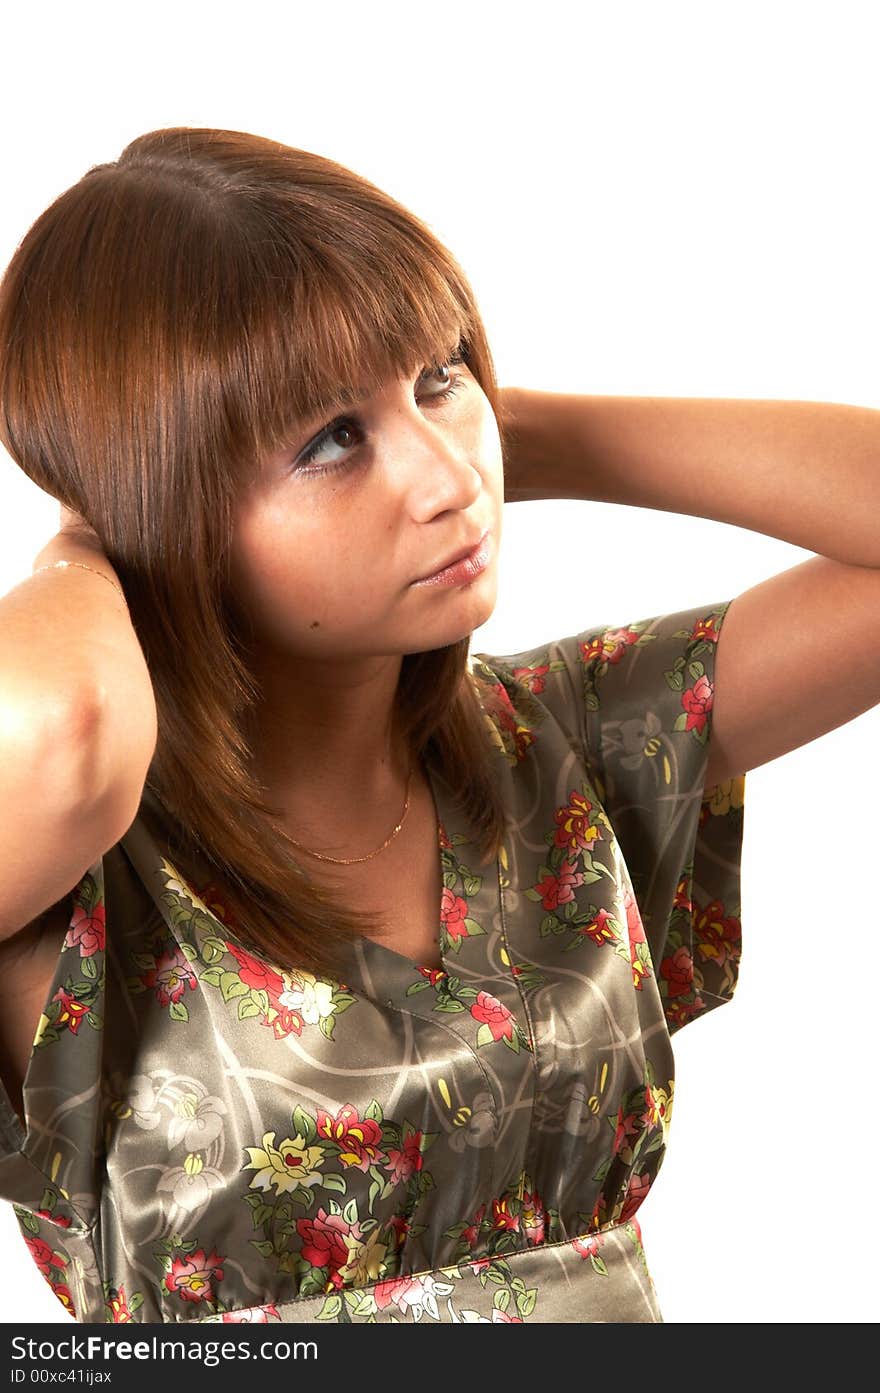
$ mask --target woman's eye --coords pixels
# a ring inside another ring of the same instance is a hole
[[[358,436],[367,434],[364,429],[354,418],[344,417],[330,423],[296,460],[293,467],[293,473],[316,475],[328,473],[346,466],[350,461],[350,457]],[[451,372],[451,366],[465,361],[461,351],[456,351],[449,359],[424,370],[418,380],[423,382],[433,379],[440,383],[440,389],[423,394],[421,400],[428,400],[445,402],[462,389],[466,374]],[[326,451],[335,447],[341,449],[341,455],[327,456]],[[347,437],[340,446],[338,437]]]
[[[329,463],[316,463],[325,454],[325,450],[336,442],[336,437],[341,436],[349,437],[342,445],[343,454],[351,448],[352,438],[358,429],[355,423],[343,419],[327,427],[298,459],[296,466],[309,473],[323,473],[337,467],[338,461],[331,456]]]
[[[433,365],[421,374],[421,380],[426,380],[432,377],[441,382],[445,390],[429,395],[445,397],[454,395],[459,388],[464,377],[463,373],[451,372],[452,366],[464,363],[464,354],[459,346],[451,356],[442,363]]]

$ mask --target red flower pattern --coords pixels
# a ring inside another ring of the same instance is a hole
[[[63,988],[59,988],[51,1000],[61,1002],[58,1017],[54,1023],[57,1028],[62,1028],[66,1026],[71,1034],[77,1035],[83,1018],[89,1013],[90,1007],[77,999]]]
[[[662,959],[660,969],[661,975],[667,983],[667,996],[674,998],[690,992],[693,988],[694,964],[689,949],[682,944],[672,955]]]
[[[589,641],[580,643],[581,658],[583,662],[599,661],[614,665],[620,662],[627,648],[638,641],[639,635],[635,630],[626,627],[618,629],[610,629]]]
[[[420,1171],[423,1167],[424,1157],[420,1148],[423,1134],[420,1130],[403,1137],[402,1149],[388,1148],[388,1160],[390,1164],[390,1173],[389,1178],[393,1184],[408,1181],[415,1172]]]
[[[169,1292],[175,1292],[185,1301],[196,1303],[214,1300],[214,1283],[222,1280],[224,1275],[223,1268],[224,1258],[214,1252],[207,1254],[204,1249],[198,1249],[186,1256],[172,1259],[171,1271],[165,1276],[165,1286]]]
[[[606,1243],[604,1235],[597,1233],[580,1236],[571,1241],[571,1247],[584,1261],[599,1254],[599,1249]]]
[[[81,957],[89,957],[98,951],[103,951],[105,947],[105,907],[103,901],[98,900],[91,914],[80,904],[75,905],[68,930],[64,940],[64,947],[79,947]]]
[[[463,1229],[461,1236],[471,1249],[476,1244],[481,1226],[485,1215],[486,1205],[480,1206],[473,1217],[472,1222]]]
[[[569,804],[556,810],[554,816],[557,826],[555,837],[555,845],[577,855],[582,851],[589,851],[597,840],[601,840],[601,832],[597,822],[589,817],[594,807],[593,803],[582,794],[572,790],[569,796]]]
[[[720,967],[730,960],[735,961],[739,959],[741,946],[741,922],[737,917],[724,915],[724,907],[717,899],[705,906],[694,918],[694,931],[697,942],[697,949],[703,959],[711,959]]]
[[[687,731],[693,730],[702,733],[713,705],[714,691],[713,685],[704,673],[696,682],[693,687],[685,689],[682,694],[681,703],[687,714],[687,719],[685,727]]]
[[[520,681],[534,694],[539,694],[545,690],[545,678],[550,669],[548,664],[525,667],[517,667],[513,669],[513,677]]]
[[[631,1217],[647,1195],[651,1184],[651,1174],[646,1172],[640,1175],[633,1175],[630,1179],[622,1210],[619,1217],[619,1222],[624,1223]]]
[[[400,1248],[410,1235],[413,1221],[401,1215],[392,1215],[386,1223],[395,1248]]]
[[[283,979],[279,973],[243,949],[231,943],[227,943],[227,948],[239,965],[239,976],[246,985],[255,990],[265,990],[271,1001],[277,1003],[277,999],[285,989]]]
[[[716,617],[714,614],[700,619],[694,624],[690,637],[689,642],[696,642],[701,640],[717,642],[719,635],[716,625]]]
[[[520,723],[508,692],[504,684],[499,682],[493,685],[492,689],[496,696],[498,702],[497,717],[502,731],[512,738],[517,761],[524,759],[529,747],[534,743],[535,737],[533,731]]]
[[[66,1284],[51,1282],[50,1284],[53,1292],[56,1297],[68,1311],[73,1318],[76,1319],[76,1313],[72,1297],[69,1288]]]
[[[691,878],[688,874],[680,878],[677,885],[673,901],[673,907],[691,912],[693,907],[690,892]],[[706,810],[708,814],[708,808]]]
[[[624,1114],[622,1107],[619,1107],[613,1146],[614,1154],[619,1154],[624,1148],[629,1149],[631,1142],[635,1140],[642,1129],[638,1116],[632,1112]]]
[[[142,975],[140,980],[147,989],[155,989],[158,1002],[163,1006],[179,1002],[187,988],[194,990],[197,984],[197,979],[186,958],[177,944],[169,945],[155,957],[155,966]]]
[[[344,1165],[366,1172],[369,1166],[386,1160],[379,1144],[381,1140],[381,1128],[374,1120],[361,1117],[354,1105],[344,1104],[335,1117],[324,1109],[317,1109],[316,1124],[318,1136],[336,1143],[340,1148],[340,1159]]]
[[[518,1231],[520,1227],[520,1216],[510,1211],[508,1198],[492,1201],[492,1223],[495,1230]]]
[[[522,1198],[521,1218],[522,1230],[529,1246],[537,1246],[545,1241],[546,1224],[546,1215],[542,1199],[537,1192],[531,1193],[524,1191]]]
[[[514,1019],[511,1013],[497,998],[482,990],[470,1008],[471,1014],[477,1021],[487,1024],[495,1041],[505,1038],[512,1039]]]
[[[584,937],[588,937],[598,946],[608,943],[616,942],[618,938],[618,933],[609,921],[616,917],[607,910],[601,907],[590,922],[579,926],[579,933]]]
[[[302,1241],[302,1257],[314,1266],[327,1269],[329,1279],[336,1288],[344,1285],[338,1271],[347,1264],[349,1250],[344,1240],[348,1236],[360,1241],[361,1235],[360,1223],[348,1224],[340,1214],[329,1214],[322,1206],[313,1218],[304,1218],[296,1220],[296,1229]]]
[[[49,1209],[42,1208],[36,1210],[35,1213],[38,1217],[42,1217],[47,1219],[58,1227],[67,1228],[71,1227],[71,1217],[52,1213]]]
[[[637,902],[631,890],[627,890],[624,897],[624,903],[629,941],[634,988],[641,991],[644,978],[651,976],[648,964],[638,955],[637,946],[646,942],[645,930]]]
[[[38,1269],[43,1276],[47,1276],[51,1267],[57,1265],[52,1249],[42,1239],[33,1237],[25,1237],[25,1242]]]
[[[454,942],[468,936],[468,931],[465,921],[469,913],[467,901],[453,892],[444,886],[441,897],[441,920],[448,935]]]
[[[423,1288],[419,1279],[411,1276],[404,1276],[378,1282],[373,1288],[373,1293],[378,1309],[383,1310],[393,1303],[403,1312],[410,1306],[420,1304],[423,1296]]]
[[[540,894],[543,908],[548,911],[556,910],[560,906],[575,900],[574,890],[583,884],[584,875],[576,870],[576,862],[567,858],[561,864],[556,874],[548,874],[533,887]]]

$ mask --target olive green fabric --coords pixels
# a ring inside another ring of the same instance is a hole
[[[88,871],[69,898],[70,919],[24,1081],[25,1126],[0,1097],[0,1195],[13,1203],[30,1254],[66,1309],[81,1321],[659,1321],[663,1318],[643,1251],[637,1213],[662,1163],[673,1113],[675,1032],[732,997],[739,963],[744,777],[705,789],[715,658],[727,602],[614,627],[600,626],[510,656],[472,655],[473,672],[497,686],[505,714],[485,718],[510,826],[497,862],[483,867],[454,794],[434,762],[426,766],[440,818],[438,849],[444,885],[437,921],[444,972],[428,969],[368,937],[355,940],[344,982],[325,980],[249,953],[220,886],[173,862],[168,815],[148,788],[131,829]]]

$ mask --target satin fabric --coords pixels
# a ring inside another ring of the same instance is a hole
[[[705,788],[717,646],[729,601],[617,626],[600,626],[508,656],[473,654],[470,667],[502,695],[503,715],[485,718],[509,825],[495,864],[480,867],[474,839],[442,770],[429,758],[427,770],[440,819],[437,849],[444,881],[437,926],[444,971],[427,968],[368,937],[354,940],[344,982],[321,979],[252,953],[217,884],[170,858],[173,828],[148,783],[133,826],[79,881],[24,1082],[24,1123],[0,1095],[0,1196],[13,1203],[24,1240],[62,1305],[79,1321],[662,1321],[636,1215],[662,1164],[673,1114],[675,1032],[733,996],[738,973],[744,778]]]

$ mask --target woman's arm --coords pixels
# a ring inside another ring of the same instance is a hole
[[[772,535],[818,554],[742,593],[730,603],[716,657],[712,740],[708,759],[707,786],[746,772],[843,724],[880,702],[880,411],[854,406],[795,401],[585,396],[503,388],[500,415],[505,441],[505,499],[511,501],[558,497],[592,499],[707,517]]]
[[[505,435],[505,497],[507,501],[559,498],[592,499],[705,517],[757,531],[843,562],[880,568],[880,410],[810,401],[592,396],[503,388],[501,398]]]

